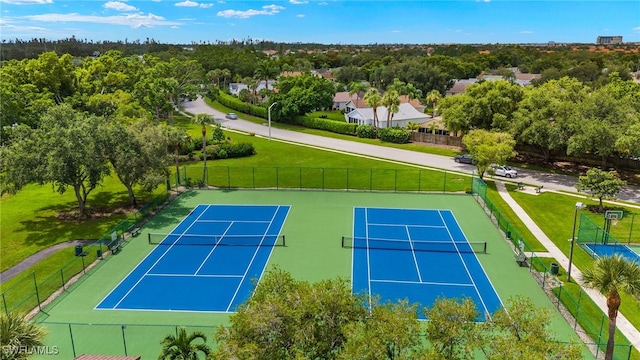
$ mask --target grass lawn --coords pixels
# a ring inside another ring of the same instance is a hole
[[[562,252],[568,257],[570,248],[570,242],[566,240],[571,238],[576,197],[549,192],[545,192],[535,196],[511,190],[511,195],[515,199]],[[622,298],[621,312],[636,328],[640,330],[640,301],[627,294],[621,294]],[[573,260],[575,266],[581,269],[586,269],[593,265],[594,259],[577,245],[574,249]],[[589,214],[589,218],[600,219],[597,223],[602,222],[602,215]],[[584,199],[580,200],[586,204],[597,204],[595,200]],[[630,213],[639,210],[630,208],[626,208]],[[589,213],[586,209],[581,213]],[[618,226],[623,225],[621,220]]]
[[[309,115],[310,117],[323,118],[331,120],[340,121],[345,121],[345,119],[344,114],[340,111],[335,110],[337,111],[319,111],[313,112]]]

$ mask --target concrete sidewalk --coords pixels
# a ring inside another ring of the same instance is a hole
[[[546,235],[511,196],[508,192],[503,182],[496,181],[497,189],[500,195],[507,203],[532,233],[541,243],[547,250],[549,255],[557,260],[558,263],[567,269],[569,264],[569,260]],[[627,338],[636,349],[640,351],[640,332],[619,312],[617,319],[617,327]],[[606,315],[608,311],[606,303],[606,298],[599,292],[593,289],[587,288],[581,282],[582,273],[574,264],[572,268],[572,277],[582,288]]]

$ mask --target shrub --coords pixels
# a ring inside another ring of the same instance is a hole
[[[267,108],[262,106],[254,105],[245,102],[234,96],[223,93],[219,93],[217,97],[217,101],[221,104],[227,107],[235,110],[239,112],[252,115],[263,118],[267,119]]]
[[[245,157],[250,156],[256,153],[252,143],[232,143],[226,142],[218,145],[208,146],[206,151],[207,159],[213,159],[211,160],[220,159],[234,158]],[[201,153],[200,160],[204,160],[204,156]]]
[[[402,144],[410,142],[410,132],[405,129],[397,128],[379,128],[378,131],[378,135],[381,140],[386,142]]]
[[[310,128],[325,130],[337,133],[349,135],[356,135],[356,130],[357,124],[350,123],[339,121],[320,119],[322,118],[316,118],[305,116],[297,116],[294,120],[296,124],[302,125],[302,126]]]
[[[373,139],[377,137],[377,133],[376,128],[370,125],[358,125],[356,129],[356,133],[358,137],[363,138],[368,138]]]

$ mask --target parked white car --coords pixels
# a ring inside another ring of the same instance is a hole
[[[496,176],[501,176],[509,178],[513,178],[517,177],[517,171],[514,169],[508,166],[504,165],[492,165],[492,168]]]

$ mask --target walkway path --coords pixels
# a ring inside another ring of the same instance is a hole
[[[556,259],[558,263],[567,269],[569,264],[569,259],[565,256],[528,215],[524,210],[511,196],[507,190],[503,182],[495,182],[500,195],[547,250],[550,256]],[[619,312],[617,319],[617,327],[627,338],[636,349],[640,350],[640,332]],[[585,287],[580,280],[582,275],[580,271],[574,264],[572,268],[572,277],[583,289],[604,313],[608,313],[605,297],[601,293],[596,290]]]
[[[77,245],[86,245],[94,242],[97,240],[74,240],[60,243],[44,249],[30,256],[24,260],[1,273],[0,274],[0,283],[3,283],[16,276],[25,270],[34,265],[41,260],[49,256],[60,249],[71,247]]]

